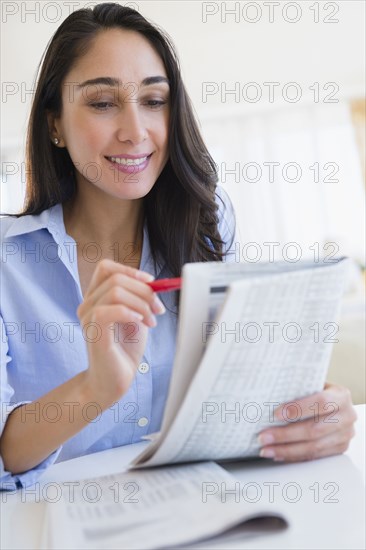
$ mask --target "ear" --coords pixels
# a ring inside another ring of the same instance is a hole
[[[62,137],[61,125],[60,118],[56,117],[54,113],[50,111],[47,111],[47,118],[50,138],[52,142],[56,145],[55,140],[56,137],[59,140],[57,144],[57,146],[61,147],[65,147],[65,145],[64,141]]]

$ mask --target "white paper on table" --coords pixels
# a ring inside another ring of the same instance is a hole
[[[213,462],[204,462],[192,465],[174,466],[143,471],[134,471],[81,481],[73,493],[73,502],[70,502],[70,493],[65,493],[58,502],[48,504],[48,518],[44,540],[51,549],[97,549],[101,548],[116,549],[141,549],[168,548],[199,541],[212,537],[253,518],[264,517],[276,517],[282,519],[282,525],[286,524],[283,513],[267,504],[238,500],[234,494],[228,494],[223,498],[222,488],[233,489],[236,480],[228,472]],[[131,487],[135,490],[132,496]],[[89,502],[95,498],[97,502]]]

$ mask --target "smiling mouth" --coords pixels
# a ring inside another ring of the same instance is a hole
[[[152,156],[152,152],[150,155],[134,159],[130,158],[112,157],[114,156],[108,157],[104,157],[108,160],[114,163],[125,166],[138,166],[144,163],[148,159]]]

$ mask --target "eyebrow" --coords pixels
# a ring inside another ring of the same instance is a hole
[[[117,87],[123,84],[121,80],[117,78],[111,77],[97,77],[99,78],[91,79],[87,80],[82,83],[77,85],[77,88],[81,89],[87,86],[94,85],[105,85],[111,87]],[[147,77],[139,84],[142,86],[147,86],[159,83],[165,83],[169,85],[169,81],[166,77],[160,76],[150,76],[152,77]]]

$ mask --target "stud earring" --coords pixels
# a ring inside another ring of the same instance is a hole
[[[59,140],[56,136],[56,138],[54,138],[54,142],[57,146],[59,144]]]

